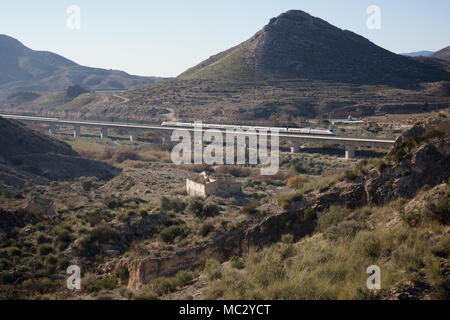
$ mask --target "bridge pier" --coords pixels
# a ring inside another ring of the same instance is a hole
[[[50,124],[49,127],[49,133],[51,134],[55,134],[56,132],[55,126],[54,124]]]
[[[138,141],[138,137],[136,131],[131,131],[130,134],[130,141]]]
[[[299,147],[301,146],[294,145],[296,146],[291,146],[291,152],[292,154],[299,153],[301,148]]]
[[[171,142],[171,133],[164,133],[162,134],[161,135],[162,139],[162,143],[163,145],[168,144],[172,143]]]
[[[81,130],[80,128],[82,127],[78,126],[74,126],[74,138],[79,138],[81,135]]]
[[[297,141],[297,144],[296,142],[292,140],[290,141],[289,141],[291,152],[292,154],[299,153],[301,148],[300,147]]]
[[[100,137],[101,139],[105,139],[108,138],[108,132],[107,128],[101,128],[101,132]]]
[[[353,146],[346,145],[345,148],[345,159],[348,160],[354,158],[355,158],[355,147]]]

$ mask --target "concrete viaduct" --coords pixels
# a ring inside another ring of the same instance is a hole
[[[138,141],[138,131],[152,131],[157,132],[162,135],[163,141],[166,139],[170,140],[171,133],[175,130],[181,128],[171,127],[165,127],[157,125],[143,125],[108,122],[83,121],[77,120],[65,120],[54,118],[37,117],[33,116],[7,115],[0,114],[0,117],[15,120],[26,123],[31,123],[35,122],[42,123],[49,125],[49,133],[56,134],[56,126],[72,126],[74,129],[74,138],[81,137],[81,127],[88,127],[100,129],[100,138],[107,138],[108,134],[108,129],[125,129],[129,131],[130,137],[130,141]],[[279,133],[280,140],[289,140],[292,154],[300,151],[300,145],[303,143],[315,143],[335,145],[341,145],[345,146],[345,159],[355,158],[355,147],[365,147],[387,149],[391,148],[395,142],[394,140],[386,140],[363,138],[356,138],[333,136],[327,136],[299,134]],[[213,129],[208,130],[225,133],[225,130]],[[188,128],[187,131],[194,131],[194,128]]]

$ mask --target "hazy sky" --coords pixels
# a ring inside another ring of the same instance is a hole
[[[367,38],[376,44],[396,53],[424,50],[438,50],[450,45],[450,0],[444,0],[265,0],[166,0],[162,1],[144,0],[110,1],[102,0],[21,0],[7,1],[2,0],[0,14],[0,33],[15,37],[31,49],[55,52],[83,65],[102,68],[123,70],[132,74],[162,76],[175,76],[210,56],[248,39],[266,24],[270,19],[290,9],[299,9],[326,20],[337,27],[353,31]],[[368,30],[366,23],[368,16],[366,10],[369,5],[378,5],[381,9],[381,30]],[[69,15],[65,12],[70,5],[78,5],[81,10],[81,30],[71,30],[65,25]]]

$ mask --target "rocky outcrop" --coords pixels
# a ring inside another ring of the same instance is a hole
[[[400,197],[412,198],[420,188],[426,185],[433,187],[450,178],[450,121],[446,119],[442,120],[433,120],[423,124],[415,126],[400,137],[388,157],[395,163],[384,169],[380,174],[370,178],[366,181],[365,186],[367,201],[370,204],[380,205],[396,199]]]
[[[129,273],[129,279],[128,288],[134,290],[138,289],[149,282],[153,278],[165,276],[171,276],[181,270],[193,270],[204,265],[205,261],[209,258],[215,258],[219,260],[223,260],[232,255],[237,254],[241,251],[242,245],[241,240],[243,236],[242,229],[236,229],[220,236],[211,243],[175,252],[172,255],[161,258],[148,258],[138,259],[130,261],[128,265]]]
[[[261,248],[266,245],[280,240],[283,234],[289,233],[293,234],[295,238],[300,238],[314,230],[315,222],[303,222],[303,211],[309,206],[309,202],[305,199],[301,199],[288,210],[273,210],[272,214],[262,217],[257,218],[253,221],[249,221],[234,229],[218,235],[215,239],[208,243],[195,247],[175,252],[168,256],[161,258],[144,258],[131,260],[128,265],[130,277],[129,279],[128,288],[134,290],[138,289],[149,282],[153,278],[164,276],[171,276],[181,270],[193,270],[199,267],[203,267],[207,259],[214,258],[220,261],[224,261],[235,255],[241,255],[247,252],[253,248]]]
[[[346,182],[341,182],[331,189],[327,189],[315,196],[311,200],[315,209],[318,211],[322,211],[327,208],[333,205],[345,204],[348,208],[355,208],[363,205],[367,202],[363,181],[362,179],[358,179],[358,181]]]

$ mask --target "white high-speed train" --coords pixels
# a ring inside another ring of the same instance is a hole
[[[194,127],[209,129],[230,129],[239,130],[237,129],[246,130],[269,131],[276,131],[286,133],[308,134],[323,135],[330,135],[335,136],[336,132],[332,130],[324,129],[300,128],[292,128],[270,127],[246,126],[225,125],[217,124],[200,124],[177,122],[172,121],[162,122],[161,126],[170,127],[195,128]]]

